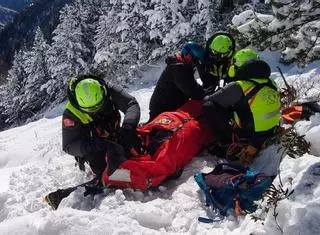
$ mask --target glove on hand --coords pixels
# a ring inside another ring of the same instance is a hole
[[[136,138],[136,131],[129,125],[123,125],[120,130],[118,137],[118,144],[119,144],[123,147],[127,149],[134,147],[134,145]]]
[[[107,163],[108,174],[109,176],[112,175],[115,170],[117,170],[120,165],[128,159],[126,156],[124,149],[121,145],[114,143],[113,144],[108,150],[105,155],[105,160]]]

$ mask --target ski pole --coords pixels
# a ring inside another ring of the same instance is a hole
[[[91,180],[81,184],[63,189],[59,189],[46,195],[44,198],[45,202],[53,209],[56,210],[62,200],[63,199],[67,197],[79,187],[83,187],[89,185],[93,183],[98,179],[95,178]]]

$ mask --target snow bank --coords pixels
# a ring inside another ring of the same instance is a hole
[[[282,234],[280,228],[283,230],[283,234],[302,234],[309,235],[318,234],[320,230],[320,226],[319,222],[320,218],[320,161],[319,157],[315,157],[310,155],[306,155],[298,159],[285,158],[282,163],[280,168],[282,181],[284,182],[284,188],[293,189],[295,190],[289,200],[287,199],[280,201],[277,208],[279,228],[276,224],[273,213],[269,213],[266,219],[265,224],[266,234]],[[278,183],[279,179],[275,179],[275,183]]]

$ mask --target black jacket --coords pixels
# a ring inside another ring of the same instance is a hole
[[[208,100],[217,104],[221,107],[227,109],[232,109],[236,108],[240,109],[245,107],[236,107],[244,96],[243,92],[240,86],[235,82],[231,82],[224,87],[219,90],[212,95],[205,98],[207,102]],[[263,61],[254,61],[244,66],[236,72],[236,77],[232,80],[248,80],[254,78],[269,78],[270,74],[271,74],[271,70],[268,64]],[[248,105],[247,102],[244,103]]]
[[[202,88],[196,81],[194,75],[194,66],[180,61],[175,57],[168,57],[166,60],[167,65],[165,69],[162,73],[158,81],[151,98],[149,106],[150,114],[150,120],[154,118],[159,114],[166,111],[173,111],[183,105],[187,100],[192,99],[203,99],[204,95],[204,92]]]
[[[135,98],[128,94],[124,89],[114,85],[107,84],[106,87],[108,95],[107,100],[109,100],[101,111],[94,115],[89,115],[92,117],[93,121],[87,124],[83,124],[77,116],[69,110],[67,109],[63,112],[62,133],[62,142],[63,150],[69,154],[77,157],[92,158],[94,154],[106,153],[107,150],[119,152],[124,151],[114,146],[116,145],[114,141],[116,141],[120,126],[120,115],[119,110],[124,113],[123,126],[130,126],[134,131],[140,119],[140,108]]]
[[[231,39],[232,43],[232,54],[236,53],[235,52],[236,45],[235,41],[232,36],[228,33],[224,32],[218,32],[208,39],[206,44],[205,51],[204,62],[200,65],[199,72],[203,85],[203,88],[207,90],[214,91],[221,84],[219,84],[222,79],[224,83],[226,83],[230,82],[228,74],[228,70],[232,60],[232,56],[230,56],[218,61],[213,57],[211,55],[211,51],[209,47],[212,42],[217,36],[222,35],[228,36]]]
[[[217,89],[217,87],[219,87],[221,79],[225,83],[231,82],[228,76],[228,70],[231,63],[230,60],[226,60],[219,63],[215,62],[210,63],[212,64],[206,63],[200,66],[198,70],[200,75],[201,80],[203,84],[203,88],[205,89],[209,89],[213,91]]]

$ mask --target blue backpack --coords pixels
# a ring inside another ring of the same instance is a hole
[[[268,176],[252,170],[249,168],[234,164],[224,163],[222,164],[218,164],[212,172],[206,174],[204,173],[198,173],[194,176],[195,180],[204,193],[206,198],[206,203],[208,206],[212,205],[214,209],[218,209],[221,215],[226,216],[229,212],[233,210],[235,215],[239,215],[241,212],[248,213],[255,211],[257,206],[253,202],[259,200],[264,192],[270,187],[275,177],[276,176]]]

